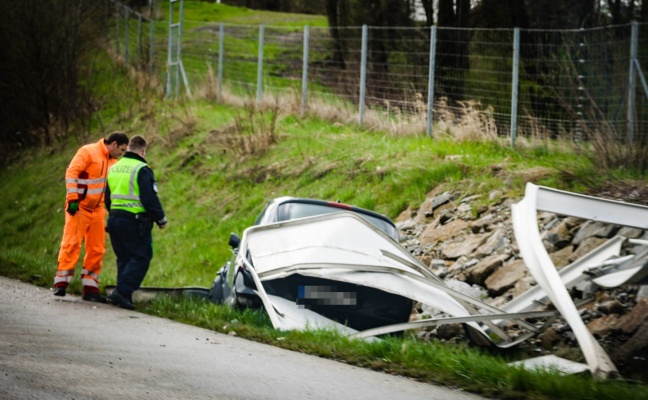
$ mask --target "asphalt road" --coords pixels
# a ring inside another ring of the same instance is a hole
[[[69,295],[59,300],[48,290],[0,276],[0,399],[111,399],[337,399],[414,399],[473,400],[479,397],[460,391],[417,382],[404,378],[367,370],[250,341],[108,305],[90,303]]]

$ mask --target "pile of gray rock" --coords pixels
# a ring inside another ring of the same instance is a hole
[[[418,208],[405,210],[396,220],[401,236],[401,244],[454,289],[498,307],[523,293],[536,283],[520,255],[516,244],[511,217],[511,205],[520,200],[507,198],[499,191],[492,192],[488,199],[457,193],[442,192],[440,187],[428,194],[425,201]],[[648,286],[628,285],[612,289],[602,288],[589,280],[572,288],[570,292],[576,301],[585,302],[579,309],[582,317],[590,330],[608,352],[621,372],[648,378],[648,374],[643,370],[648,356]],[[544,244],[555,266],[559,269],[578,259],[616,235],[632,238],[648,239],[648,233],[638,229],[617,226],[544,212],[538,214],[538,222]],[[569,326],[559,318],[548,329],[522,346],[539,354],[554,354],[578,359],[580,355],[578,344]],[[442,326],[437,328],[419,332],[419,337],[448,341],[464,340],[462,328],[457,326]],[[416,305],[413,320],[435,315],[438,311],[422,305]],[[624,254],[637,252],[637,245],[623,248]]]

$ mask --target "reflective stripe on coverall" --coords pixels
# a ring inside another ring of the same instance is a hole
[[[66,170],[66,208],[68,202],[79,201],[79,210],[73,217],[65,212],[65,224],[61,246],[58,258],[58,265],[54,280],[54,285],[64,282],[69,283],[74,275],[75,266],[78,260],[82,243],[85,239],[85,254],[81,276],[83,285],[98,288],[98,281],[102,266],[102,260],[105,253],[105,219],[106,213],[103,203],[107,171],[117,160],[111,158],[103,138],[96,143],[85,145],[79,149]]]

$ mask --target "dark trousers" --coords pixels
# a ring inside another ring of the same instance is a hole
[[[116,289],[122,294],[130,298],[130,295],[139,288],[149,268],[150,262],[153,256],[151,228],[152,230],[152,223],[127,217],[110,215],[108,219],[107,230],[109,234],[112,246],[117,258],[117,282]]]

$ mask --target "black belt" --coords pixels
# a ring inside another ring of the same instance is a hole
[[[109,216],[113,217],[117,217],[130,219],[135,220],[141,220],[147,217],[147,214],[143,213],[137,214],[122,210],[112,210],[109,212]]]

